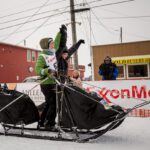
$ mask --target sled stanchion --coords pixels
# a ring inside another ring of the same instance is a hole
[[[58,138],[61,138],[62,137],[61,133],[62,131],[60,125],[60,103],[58,94],[59,94],[58,84],[56,84],[56,114],[58,114],[57,124],[58,134]]]
[[[9,128],[7,129],[4,123],[1,123],[2,126],[4,130],[4,135],[6,136],[8,132]]]
[[[21,123],[21,135],[24,135],[24,127],[25,125],[23,121]]]
[[[60,105],[60,118],[62,121],[62,115],[63,103],[64,92],[64,88],[61,88],[61,92]]]
[[[61,128],[60,124],[60,120],[62,116],[60,116],[60,114],[62,110],[60,110],[60,105],[62,105],[64,95],[63,92],[64,94],[64,89],[62,88],[65,88],[61,86],[63,85],[54,77],[53,77],[57,84],[56,85],[56,110],[58,111],[56,111],[58,115],[58,119],[57,123],[58,127],[57,126],[58,132],[58,138],[62,138],[62,134],[65,134],[68,138],[69,135]],[[77,134],[75,130],[73,130],[75,133],[77,137],[79,137],[78,132]],[[68,107],[67,108],[67,109],[70,115],[70,111]],[[58,94],[62,94],[60,95],[58,97]],[[60,86],[60,90],[59,88]]]
[[[70,109],[69,109],[67,102],[66,102],[65,98],[64,101],[66,105],[66,107],[68,111],[68,114],[71,121],[71,122],[73,126],[72,129],[74,132],[78,140],[79,139],[79,135],[77,131],[77,127],[75,125],[73,120],[73,116],[71,115]],[[62,90],[62,93],[61,93],[61,98],[60,98],[62,100],[64,96],[63,94],[64,93],[64,87],[66,86],[64,84],[62,84],[55,77],[53,77],[55,80],[56,82],[57,83],[56,86],[58,86],[59,85]],[[60,114],[58,114],[58,117],[60,119]],[[58,110],[58,112],[63,110]],[[60,120],[57,121],[59,122],[60,125]],[[58,105],[60,104],[57,101]],[[60,126],[58,126],[61,129],[61,127]],[[63,85],[63,87],[61,87]],[[58,107],[60,109],[59,106]],[[57,85],[57,84],[59,84]],[[58,96],[57,97],[58,98]],[[57,88],[58,88],[58,87]],[[58,93],[57,94],[58,94]],[[58,100],[57,100],[58,101]],[[62,103],[62,102],[61,103]]]

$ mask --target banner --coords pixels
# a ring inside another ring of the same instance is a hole
[[[34,101],[35,105],[39,105],[44,102],[45,102],[45,99],[43,93],[41,92],[40,85],[36,86],[36,85],[40,83],[17,83],[16,90],[26,94],[29,95],[30,98]],[[33,88],[34,87],[36,88]]]
[[[98,95],[102,97],[108,101],[126,108],[130,108],[137,104],[138,104],[144,101],[150,100],[150,80],[116,80],[114,81],[92,81],[82,82],[83,86],[83,87],[87,92],[91,92],[93,91],[97,93]],[[31,99],[35,102],[36,105],[38,105],[44,102],[44,96],[42,92],[41,93],[40,85],[37,86],[37,87],[30,91],[30,89],[39,83],[18,83],[16,87],[16,90],[29,95]],[[150,105],[148,105],[143,108],[149,108],[150,110]]]
[[[116,80],[114,81],[99,81],[83,82],[84,87],[86,90],[91,92],[94,91],[100,96],[107,100],[109,102],[113,102],[111,103],[117,104],[121,106],[126,108],[130,108],[137,104],[138,104],[144,101],[150,100],[150,80]],[[150,105],[148,105],[143,108],[150,108]]]

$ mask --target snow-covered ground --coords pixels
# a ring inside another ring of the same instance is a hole
[[[121,126],[120,126],[116,129],[107,133],[96,140],[91,142],[85,143],[65,142],[52,141],[44,140],[39,140],[22,138],[10,137],[0,136],[0,150],[149,150],[150,148],[150,118],[136,118],[128,117],[128,119],[127,117]]]

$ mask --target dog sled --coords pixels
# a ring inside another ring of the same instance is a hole
[[[96,139],[109,131],[113,130],[121,125],[129,113],[135,109],[146,105],[150,103],[149,101],[145,101],[137,105],[132,108],[125,111],[123,108],[117,105],[106,106],[101,102],[106,100],[94,94],[88,93],[82,89],[79,88],[72,85],[60,84],[57,80],[56,92],[56,96],[57,110],[56,108],[57,116],[57,130],[53,131],[45,129],[40,129],[38,126],[38,122],[40,118],[40,112],[41,108],[37,107],[28,95],[14,90],[8,90],[4,92],[0,92],[0,125],[1,123],[0,135],[10,136],[23,137],[37,139],[68,141],[85,142]]]

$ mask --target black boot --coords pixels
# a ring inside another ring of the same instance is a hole
[[[44,127],[44,123],[40,120],[38,122],[37,129],[40,129]]]
[[[54,122],[53,125],[52,123],[51,125],[47,119],[44,123],[45,130],[46,129],[50,131],[57,131],[57,129]]]

